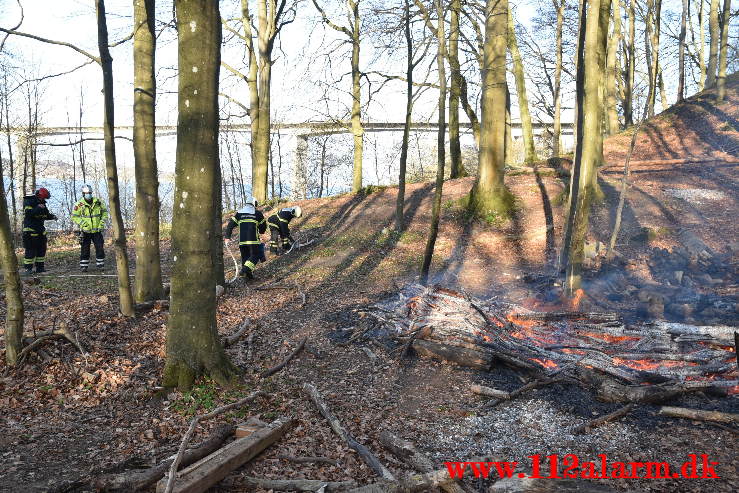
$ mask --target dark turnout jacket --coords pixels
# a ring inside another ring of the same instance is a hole
[[[225,233],[225,238],[230,239],[234,228],[239,226],[239,245],[257,245],[261,243],[259,235],[265,233],[267,227],[265,218],[261,211],[255,209],[253,206],[247,205],[237,211],[233,217],[229,221]]]
[[[34,234],[40,234],[45,232],[45,228],[44,221],[54,220],[58,219],[55,215],[49,212],[44,201],[40,199],[34,194],[34,195],[25,196],[23,200],[24,211],[23,232],[28,232]]]
[[[277,213],[268,216],[267,223],[270,228],[279,230],[281,237],[290,237],[289,222],[295,217],[294,208],[290,207],[280,209]]]

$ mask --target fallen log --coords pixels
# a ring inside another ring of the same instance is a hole
[[[508,392],[480,385],[474,384],[470,388],[471,391],[476,394],[495,398],[505,400],[510,399],[510,393]]]
[[[270,376],[279,371],[283,368],[304,348],[307,341],[307,337],[305,336],[299,344],[282,362],[275,366],[266,370],[260,374],[260,378],[265,378]]]
[[[162,489],[167,493],[171,493],[177,476],[177,472],[183,456],[185,449],[197,426],[200,421],[214,417],[226,411],[240,407],[252,401],[258,397],[263,397],[267,395],[264,391],[257,391],[244,398],[232,403],[219,407],[204,415],[193,418],[188,429],[181,442],[178,452],[170,466],[169,471],[169,478]],[[156,490],[159,491],[159,485]]]
[[[434,471],[434,466],[431,460],[419,451],[416,448],[411,441],[403,440],[387,431],[385,431],[380,434],[379,440],[382,445],[395,456],[416,470],[422,473],[430,473]],[[448,493],[465,493],[464,489],[453,481],[439,485],[441,489]]]
[[[487,371],[491,368],[493,359],[491,355],[482,351],[420,339],[415,339],[412,344],[413,349],[422,357],[427,357],[444,361],[450,361],[456,363],[457,365]]]
[[[349,431],[345,429],[339,420],[332,412],[315,386],[306,382],[303,386],[304,391],[309,395],[321,414],[329,423],[333,431],[348,444],[350,448],[354,449],[373,471],[379,476],[384,479],[392,481],[395,479],[393,475],[374,455],[367,447],[357,441]]]
[[[553,377],[551,378],[536,379],[508,393],[508,397],[504,399],[502,398],[492,399],[482,406],[482,409],[488,409],[496,406],[505,400],[509,400],[532,389],[563,381],[563,377]]]
[[[589,421],[573,429],[573,433],[578,434],[584,433],[600,425],[617,419],[629,413],[633,409],[634,405],[633,403],[629,403],[613,412],[596,418]]]
[[[146,489],[153,485],[164,476],[174,460],[174,455],[159,464],[149,469],[128,471],[122,473],[105,475],[93,480],[92,485],[97,491],[116,492],[134,492]],[[235,426],[230,425],[221,425],[214,430],[210,437],[196,447],[186,450],[180,463],[184,466],[188,466],[219,449],[223,443],[234,433]]]
[[[316,492],[320,491],[331,492],[344,491],[348,489],[356,487],[356,482],[352,481],[332,482],[318,480],[300,479],[278,480],[272,480],[246,476],[239,478],[240,485],[254,490],[259,489],[277,491],[289,491]]]
[[[170,491],[178,493],[202,493],[219,482],[234,470],[255,457],[265,449],[281,438],[296,422],[291,418],[282,418],[273,422],[249,436],[238,439],[223,447],[199,461],[168,478],[160,480],[157,485],[157,493]]]
[[[659,409],[659,414],[672,417],[706,421],[713,421],[723,423],[730,423],[739,424],[739,414],[700,410],[694,409],[668,406],[664,406]]]
[[[30,352],[35,350],[44,342],[53,338],[59,337],[63,337],[75,346],[81,354],[85,355],[86,353],[75,334],[71,333],[65,323],[61,328],[42,331],[37,333],[35,339],[30,339],[30,343],[21,350],[17,357],[18,365],[19,366],[23,363]]]

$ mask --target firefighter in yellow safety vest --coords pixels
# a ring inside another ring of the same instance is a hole
[[[72,221],[80,228],[79,239],[81,247],[80,264],[80,268],[84,273],[88,270],[90,259],[90,244],[93,243],[95,247],[96,261],[97,268],[101,270],[104,269],[104,261],[105,257],[103,232],[108,216],[108,211],[104,203],[99,199],[93,196],[92,188],[88,185],[82,186],[82,198],[75,205],[72,212]]]

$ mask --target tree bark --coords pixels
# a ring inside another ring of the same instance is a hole
[[[608,9],[601,8],[601,0],[583,0],[580,29],[584,31],[584,43],[579,44],[581,52],[578,56],[581,61],[577,73],[577,89],[578,121],[579,131],[573,170],[574,188],[571,192],[572,198],[568,221],[571,225],[571,235],[569,239],[566,281],[566,293],[571,296],[580,288],[582,263],[584,256],[584,244],[587,231],[590,204],[593,193],[593,186],[598,158],[599,141],[602,141],[601,129],[602,109],[599,98],[599,88],[601,76],[603,72],[603,57],[598,55],[604,48],[600,32],[602,28],[601,16],[608,15]]]
[[[134,303],[131,291],[125,233],[120,204],[116,157],[114,134],[114,103],[112,58],[109,51],[107,26],[104,0],[96,0],[96,8],[98,31],[98,43],[103,79],[104,109],[104,140],[107,181],[110,215],[113,227],[113,244],[116,255],[116,262],[121,313],[125,316],[133,317],[135,315],[134,308]]]
[[[350,18],[352,51],[351,65],[352,79],[352,104],[351,121],[354,144],[353,165],[353,180],[352,191],[355,193],[359,192],[362,187],[363,175],[362,177],[363,161],[363,144],[364,130],[361,121],[361,74],[359,65],[360,47],[360,31],[359,0],[347,0],[347,5],[350,10]]]
[[[437,68],[439,75],[438,123],[437,144],[437,168],[434,198],[433,196],[431,225],[424,253],[424,257],[420,277],[421,284],[426,285],[428,281],[429,272],[438,232],[444,179],[445,155],[445,138],[446,132],[445,117],[446,110],[445,106],[446,100],[446,78],[445,59],[447,55],[444,28],[444,9],[443,0],[435,0],[437,13],[436,35],[438,44],[437,63]]]
[[[555,43],[556,57],[554,73],[554,85],[553,89],[554,103],[553,130],[552,157],[559,157],[560,153],[561,137],[561,81],[563,50],[562,42],[563,34],[562,34],[564,19],[564,11],[566,4],[566,0],[554,0],[554,5],[557,13],[556,30],[556,38]]]
[[[175,194],[172,233],[173,265],[171,283],[171,304],[167,335],[167,353],[163,379],[164,386],[188,389],[199,375],[206,373],[219,383],[228,383],[237,371],[227,358],[217,332],[215,286],[213,253],[214,221],[213,199],[218,158],[218,87],[221,35],[218,2],[206,2],[199,0],[177,0],[178,54],[179,79],[178,86],[178,134],[177,138]]]
[[[407,57],[406,76],[406,110],[401,149],[399,168],[399,179],[398,192],[396,200],[395,229],[401,233],[404,229],[404,206],[407,160],[408,152],[410,127],[412,123],[413,91],[413,71],[414,67],[413,56],[413,47],[410,26],[410,0],[404,0],[404,32],[406,44]]]
[[[464,169],[462,164],[459,123],[459,109],[461,90],[461,72],[459,58],[459,50],[458,45],[460,30],[460,25],[459,18],[461,10],[461,0],[451,0],[450,5],[450,25],[448,55],[451,74],[449,92],[449,132],[451,168],[450,169],[450,178],[454,179],[464,176]]]
[[[617,65],[617,60],[618,46],[621,36],[621,23],[620,0],[611,0],[613,24],[613,31],[608,38],[607,68],[605,80],[607,123],[606,135],[613,135],[619,132],[620,128],[617,105],[617,93],[616,84],[618,76]]]
[[[492,217],[498,214],[509,215],[513,203],[512,196],[504,185],[505,153],[505,122],[507,86],[506,81],[506,60],[508,25],[508,0],[487,0],[486,7],[485,39],[483,51],[482,92],[482,116],[480,140],[478,176],[470,196],[470,210],[483,217]]]
[[[707,70],[706,88],[710,88],[714,86],[716,82],[716,74],[718,63],[718,57],[720,37],[719,12],[719,0],[710,0],[709,13],[709,31],[710,37],[709,60]]]
[[[679,36],[678,72],[678,78],[677,101],[679,102],[684,99],[685,77],[685,55],[686,33],[686,28],[688,12],[688,6],[689,0],[682,0],[681,26]]]
[[[15,252],[6,199],[2,169],[0,164],[0,259],[3,268],[6,304],[5,343],[5,354],[6,364],[11,367],[16,365],[18,356],[22,349],[22,338],[24,318],[24,312],[17,258]]]
[[[625,126],[628,127],[634,124],[633,113],[634,82],[635,68],[635,57],[636,53],[635,46],[635,10],[634,5],[636,0],[629,0],[628,19],[629,17],[629,39],[624,48],[626,63],[624,81],[624,93],[623,102]]]
[[[729,37],[730,10],[731,0],[724,0],[721,26],[721,37],[719,57],[718,67],[717,88],[717,102],[721,103],[725,99],[726,93],[726,81],[727,61]]]
[[[135,284],[135,301],[140,303],[162,298],[162,286],[159,239],[159,212],[158,177],[155,140],[155,101],[156,95],[155,68],[155,0],[133,0],[134,16],[134,118],[133,143],[135,166],[136,188],[136,226],[135,241],[136,251]]]
[[[508,45],[513,63],[513,71],[516,87],[522,131],[524,151],[524,163],[531,165],[536,161],[536,155],[532,124],[525,82],[525,72],[517,42],[513,17],[509,8],[508,13]]]

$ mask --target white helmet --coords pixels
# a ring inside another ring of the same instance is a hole
[[[89,185],[85,184],[84,186],[83,184],[81,191],[83,194],[88,193],[92,193],[93,191],[91,187]]]
[[[253,198],[253,196],[247,196],[245,200],[244,205],[251,205],[255,207],[255,208],[258,207],[258,203],[257,199]]]
[[[298,218],[302,216],[302,210],[300,206],[294,206],[293,209],[293,213],[294,217]]]

